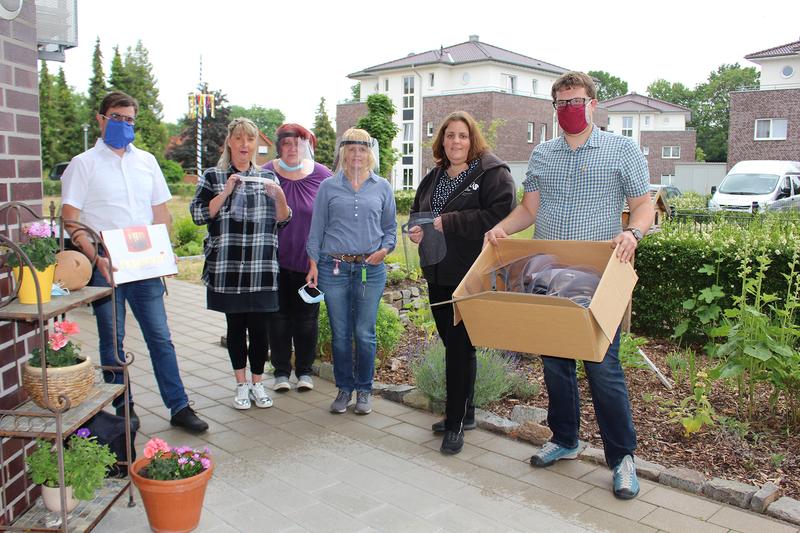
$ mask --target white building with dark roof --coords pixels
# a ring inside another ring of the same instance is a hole
[[[479,41],[478,35],[473,35],[465,42],[400,58],[357,71],[347,76],[361,83],[361,101],[338,104],[336,114],[337,136],[353,125],[366,113],[365,100],[374,93],[386,94],[397,107],[395,121],[400,131],[393,144],[400,154],[391,176],[387,176],[397,189],[414,189],[425,174],[433,165],[430,143],[440,122],[452,111],[463,110],[469,112],[487,128],[497,119],[503,122],[497,129],[496,155],[509,163],[516,180],[521,181],[527,161],[534,146],[543,140],[553,138],[557,125],[551,103],[550,91],[553,81],[568,69]],[[605,113],[601,111],[596,117],[597,124],[605,126]]]

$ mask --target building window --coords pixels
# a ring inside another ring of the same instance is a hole
[[[787,140],[788,119],[757,119],[755,122],[754,140]]]
[[[622,119],[622,126],[621,135],[628,137],[633,137],[633,117],[629,117],[623,116]]]
[[[663,146],[662,149],[662,158],[667,159],[680,159],[680,146]]]
[[[427,122],[426,131],[428,137],[432,137],[433,135],[433,123],[434,122],[431,121]]]
[[[403,125],[403,132],[402,155],[413,155],[414,128],[414,124],[410,122],[405,122]]]
[[[268,146],[258,146],[258,153],[259,155],[263,155],[268,154],[269,149]]]
[[[413,169],[405,168],[407,169],[403,169],[403,179],[402,190],[412,190],[414,186],[413,173]]]
[[[435,84],[435,73],[429,73],[429,88],[434,88]]]
[[[673,182],[674,175],[661,175],[660,180],[661,178],[661,184],[664,185],[672,185],[672,180]]]
[[[407,76],[403,78],[403,109],[414,109],[414,76]]]
[[[504,80],[504,87],[505,91],[513,94],[516,93],[517,83],[517,77],[513,75],[507,74],[503,74]]]
[[[781,73],[782,77],[787,78],[791,78],[794,73],[794,69],[791,65],[787,65],[782,68]]]
[[[541,124],[540,127],[540,143],[545,141],[547,138],[547,129],[546,124]]]
[[[642,146],[641,149],[643,155],[648,156],[649,154],[649,147],[647,146]]]
[[[644,117],[644,124],[645,126],[649,126],[650,124],[650,119],[651,117],[649,115]]]
[[[389,80],[387,77],[384,81],[384,92],[388,92],[389,90]]]
[[[532,94],[537,94],[538,90],[538,80],[534,78],[532,81]]]

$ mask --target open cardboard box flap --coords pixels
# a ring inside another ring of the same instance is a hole
[[[638,278],[630,263],[618,261],[609,241],[560,241],[504,239],[496,246],[486,246],[453,294],[455,324],[463,320],[473,343],[478,346],[597,361],[602,359],[615,334],[624,314]],[[496,291],[492,291],[492,279],[496,270],[516,260],[539,253],[554,254],[564,265],[589,266],[603,274],[588,310],[567,299],[539,295],[505,292],[501,278],[496,278]]]

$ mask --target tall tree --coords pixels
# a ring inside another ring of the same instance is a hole
[[[351,97],[350,101],[353,102],[359,102],[361,97],[361,84],[362,83],[358,82],[351,86]]]
[[[165,126],[162,124],[163,108],[159,98],[159,92],[152,65],[149,60],[149,54],[140,39],[135,47],[127,49],[124,60],[119,59],[119,50],[115,47],[115,55],[112,61],[111,74],[109,83],[114,89],[122,91],[136,98],[139,104],[139,110],[136,122],[136,137],[135,142],[137,146],[151,153],[161,162],[164,157],[164,151],[168,140]]]
[[[258,105],[254,105],[248,108],[236,105],[230,105],[230,115],[232,118],[243,117],[248,118],[253,121],[262,133],[272,140],[275,140],[275,131],[285,120],[285,115],[279,109],[271,108],[265,108]]]
[[[322,97],[315,115],[315,123],[312,131],[316,137],[317,141],[315,160],[329,168],[332,168],[335,156],[335,152],[336,136],[325,107],[325,98]]]
[[[647,86],[647,96],[693,109],[696,105],[696,98],[695,91],[678,82],[672,83],[664,79],[657,79]]]
[[[388,179],[391,173],[392,168],[398,157],[397,150],[392,148],[392,143],[399,130],[392,118],[396,109],[388,95],[376,93],[371,95],[367,99],[367,114],[358,121],[356,127],[366,130],[374,138],[379,142],[380,164],[379,174]]]
[[[80,96],[67,84],[63,68],[60,68],[54,84],[53,97],[53,108],[58,119],[57,131],[58,135],[58,155],[61,161],[69,161],[73,157],[83,151],[83,137],[81,125],[82,121],[79,112]]]
[[[597,93],[597,100],[602,101],[622,95],[627,94],[628,90],[628,83],[617,77],[605,71],[588,71],[587,74],[597,79],[596,85]]]
[[[100,39],[97,37],[92,59],[92,76],[90,79],[87,98],[87,104],[88,112],[84,119],[89,126],[88,138],[90,143],[100,135],[99,128],[95,116],[103,99],[108,91],[105,80],[105,76],[102,63],[102,54],[100,46]]]
[[[760,74],[754,67],[742,68],[737,62],[735,64],[723,64],[710,74],[707,82],[699,85],[696,89],[698,100],[693,123],[697,131],[697,143],[705,153],[707,161],[718,162],[727,162],[730,93],[741,89],[759,87]]]
[[[42,161],[43,169],[46,171],[53,168],[54,164],[61,161],[58,151],[58,135],[57,128],[59,123],[54,106],[54,94],[55,89],[53,77],[49,72],[48,66],[46,61],[42,61],[39,73],[39,108],[42,154]]]
[[[227,126],[230,121],[230,109],[227,105],[227,97],[219,91],[213,91],[216,105],[215,117],[209,117],[203,120],[202,145],[202,163],[204,169],[216,166],[224,145],[224,141],[227,135]],[[182,142],[168,151],[165,157],[180,163],[184,169],[196,169],[196,144],[197,140],[196,119],[186,114],[180,121],[182,129],[181,138]],[[209,93],[207,85],[202,92]]]

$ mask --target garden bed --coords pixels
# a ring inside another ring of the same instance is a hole
[[[638,456],[666,467],[684,467],[702,472],[709,478],[718,477],[750,484],[760,487],[768,480],[778,485],[786,496],[800,499],[800,459],[794,451],[800,448],[800,439],[795,428],[787,429],[785,420],[770,414],[768,409],[769,391],[765,389],[757,390],[757,410],[749,424],[737,417],[737,402],[734,388],[718,380],[708,396],[719,417],[715,424],[687,437],[680,422],[670,420],[670,411],[691,393],[687,377],[673,375],[667,363],[667,355],[678,348],[672,341],[652,340],[642,348],[661,371],[676,384],[673,390],[667,390],[649,368],[626,368],[634,421],[638,435]],[[409,363],[422,354],[426,344],[425,333],[408,325],[394,356],[379,362],[376,374],[376,381],[393,384],[415,384]],[[515,372],[525,375],[530,381],[539,383],[541,391],[535,398],[523,400],[510,396],[482,408],[507,419],[516,404],[547,408],[547,395],[543,380],[541,360],[537,357],[511,356],[511,362]],[[580,438],[595,447],[603,449],[593,409],[587,380],[579,379],[582,406]],[[704,360],[698,359],[698,368],[708,366]]]

